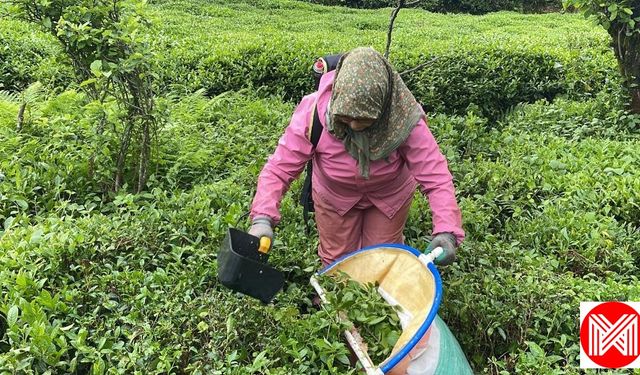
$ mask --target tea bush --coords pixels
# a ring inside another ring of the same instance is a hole
[[[409,86],[429,111],[464,115],[470,106],[479,108],[485,116],[495,118],[519,102],[529,102],[544,98],[551,101],[559,95],[580,98],[591,97],[607,87],[608,80],[617,74],[615,58],[609,49],[607,33],[592,27],[578,16],[569,14],[525,15],[504,12],[476,18],[466,15],[441,15],[406,9],[394,32],[391,59],[400,72],[434,58],[439,58],[428,67],[405,77]],[[194,92],[203,88],[208,96],[245,88],[258,91],[265,96],[276,94],[294,102],[312,90],[313,81],[310,77],[310,66],[317,56],[345,51],[360,45],[370,45],[380,50],[384,47],[388,23],[388,10],[360,11],[343,8],[329,8],[292,1],[238,2],[202,2],[198,0],[179,0],[159,3],[153,7],[157,27],[154,49],[159,51],[159,75],[162,92]],[[8,56],[7,65],[21,66],[16,57]],[[41,34],[33,33],[35,39],[46,38]]]
[[[622,95],[617,96],[604,91],[591,100],[575,101],[558,99],[551,103],[543,99],[533,104],[516,108],[509,113],[509,120],[512,126],[533,131],[549,133],[564,137],[568,139],[583,139],[591,137],[604,138],[615,140],[621,140],[637,138],[638,129],[640,129],[640,116],[630,113],[624,109],[624,104],[612,99],[624,97]]]
[[[429,111],[464,114],[470,105],[478,107],[485,116],[496,117],[515,104],[544,98],[551,100],[559,95],[582,98],[591,96],[605,88],[609,78],[616,69],[615,59],[609,50],[607,35],[587,27],[578,39],[565,37],[584,27],[577,15],[522,16],[511,13],[501,13],[474,20],[474,27],[469,26],[470,16],[436,15],[408,9],[395,31],[391,59],[400,72],[436,57],[432,65],[406,77],[409,86]],[[344,51],[360,45],[371,45],[381,50],[386,38],[388,11],[357,11],[341,8],[324,8],[298,3],[266,2],[260,7],[251,7],[245,4],[209,4],[194,0],[186,2],[166,2],[159,6],[159,17],[164,21],[159,32],[161,49],[171,50],[162,59],[164,83],[190,91],[204,87],[210,95],[240,88],[261,89],[261,93],[282,95],[289,100],[298,100],[303,94],[311,91],[313,82],[309,78],[310,64],[317,56]],[[210,34],[211,29],[222,30],[214,37]],[[535,35],[530,34],[531,27],[541,31]],[[182,28],[184,24],[195,25],[187,29]],[[247,35],[247,29],[255,30]]]
[[[6,318],[0,363],[9,370],[24,368],[39,374],[49,369],[56,373],[116,371],[130,373],[160,373],[184,371],[196,373],[346,373],[347,349],[339,338],[340,326],[333,315],[310,308],[308,276],[320,266],[315,253],[318,238],[306,235],[295,198],[299,184],[294,185],[282,204],[283,220],[278,228],[271,262],[286,274],[286,286],[269,307],[228,291],[217,283],[215,255],[227,226],[246,226],[240,215],[247,210],[260,164],[275,145],[292,107],[275,99],[256,99],[244,92],[207,99],[199,95],[164,99],[170,117],[163,154],[174,150],[173,158],[163,155],[153,190],[142,195],[120,195],[91,204],[91,189],[74,184],[76,200],[48,197],[53,208],[23,213],[7,223],[0,245],[1,312]],[[529,371],[536,366],[552,372],[572,372],[578,360],[576,324],[579,300],[633,300],[639,297],[637,274],[640,263],[637,209],[637,174],[629,167],[637,163],[633,128],[617,140],[590,137],[575,139],[550,135],[534,126],[524,127],[523,114],[537,115],[541,102],[520,108],[498,125],[471,113],[464,117],[435,116],[430,122],[455,175],[468,236],[456,265],[443,270],[445,293],[441,314],[455,333],[478,372]],[[57,113],[56,125],[38,143],[46,146],[47,139],[60,144],[58,135],[67,132],[62,119],[77,110],[79,95],[71,91],[49,100],[29,133],[38,134]],[[426,200],[416,198],[405,233],[410,246],[426,248],[430,225]],[[580,121],[580,104],[606,116],[601,103],[565,103],[544,116]],[[67,185],[82,174],[83,158],[73,157],[55,162],[73,173],[59,178]],[[44,163],[34,163],[25,186],[37,186],[47,175]],[[39,152],[26,153],[30,143],[18,142],[4,153],[20,153],[30,160]],[[13,116],[7,116],[2,134],[13,134]],[[40,197],[34,193],[27,202],[39,202]],[[583,186],[599,186],[600,194]]]
[[[24,89],[31,83],[38,80],[50,87],[55,87],[68,80],[72,75],[72,69],[58,62],[60,51],[53,38],[33,31],[29,26],[21,22],[8,19],[0,18],[0,90],[20,91]]]
[[[423,9],[433,12],[457,12],[477,14],[481,14],[505,10],[532,12],[543,12],[556,11],[562,9],[562,2],[555,0],[537,0],[533,1],[505,0],[479,1],[477,0],[424,0],[415,5]],[[398,2],[393,0],[308,0],[306,1],[325,5],[344,6],[358,8],[372,8],[395,7]]]
[[[93,119],[88,111],[84,111],[80,95],[73,92],[67,92],[46,103],[40,103],[40,115],[36,118],[32,118],[27,110],[26,126],[19,133],[16,129],[15,120],[18,109],[16,104],[5,103],[4,117],[0,126],[0,154],[4,155],[0,162],[0,169],[4,175],[0,179],[0,221],[23,214],[34,216],[52,209],[62,200],[73,200],[80,194],[82,201],[91,199],[92,183],[88,177],[87,160],[90,149],[85,140],[90,134],[86,127]]]
[[[38,104],[40,108],[37,118],[27,117],[28,126],[18,133],[15,128],[16,104],[0,101],[3,109],[0,126],[0,153],[8,156],[0,161],[0,197],[0,222],[23,214],[32,217],[49,212],[54,212],[67,204],[98,205],[110,195],[109,187],[97,185],[90,176],[103,175],[99,180],[108,181],[115,167],[114,160],[108,159],[109,149],[115,147],[117,139],[105,144],[99,151],[91,173],[88,160],[94,149],[88,141],[93,135],[91,123],[98,119],[102,109],[84,103],[84,95],[73,91],[67,91]],[[167,126],[161,134],[163,143],[155,150],[153,184],[167,188],[187,188],[197,184],[232,178],[246,186],[251,185],[287,122],[293,107],[274,98],[262,100],[246,93],[242,94],[229,93],[208,100],[198,93],[181,99],[165,98],[161,104],[167,111],[169,117]],[[111,116],[118,116],[118,110],[112,107],[106,107]],[[274,129],[260,135],[260,129]]]
[[[637,277],[640,265],[640,222],[638,218],[638,174],[631,166],[638,163],[636,154],[640,133],[635,125],[638,119],[611,103],[610,97],[599,97],[586,102],[562,100],[550,104],[543,101],[518,107],[500,123],[491,123],[471,113],[464,117],[437,116],[431,119],[430,126],[448,159],[455,178],[467,235],[457,266],[443,270],[445,293],[441,314],[455,332],[465,332],[457,336],[477,368],[491,373],[537,372],[552,373],[577,373],[578,339],[577,330],[579,301],[596,300],[637,300],[640,291]],[[422,198],[414,202],[406,231],[409,243],[418,248],[426,247],[430,225],[427,203]],[[588,118],[601,125],[583,133],[576,129],[589,129],[583,122]]]
[[[158,373],[182,370],[198,373],[222,372],[232,366],[242,367],[237,373],[301,373],[350,372],[341,363],[345,362],[346,347],[338,341],[321,340],[325,336],[338,338],[341,327],[335,318],[322,311],[302,315],[298,307],[310,287],[289,283],[286,293],[279,294],[277,305],[266,307],[233,294],[220,286],[216,280],[215,246],[219,244],[228,225],[235,225],[244,208],[238,202],[248,202],[248,192],[229,181],[197,186],[190,192],[171,194],[157,189],[141,196],[121,195],[99,213],[80,208],[78,218],[48,217],[30,227],[16,227],[3,237],[0,279],[3,290],[0,308],[7,318],[6,344],[12,349],[0,355],[1,368],[9,370],[27,368],[39,373],[48,368],[59,373],[84,372],[90,370],[96,373],[109,369],[130,373]]]
[[[296,183],[282,205],[284,218],[277,232],[271,262],[286,273],[286,287],[270,308],[229,293],[215,281],[215,254],[227,225],[233,226],[248,207],[258,170],[281,133],[293,106],[275,99],[256,99],[247,91],[208,99],[199,94],[166,98],[162,103],[170,115],[153,183],[156,189],[144,195],[119,195],[112,201],[86,182],[86,155],[80,138],[70,138],[70,130],[92,119],[79,94],[71,91],[48,99],[23,133],[14,132],[15,105],[2,102],[3,155],[14,155],[3,168],[4,196],[20,196],[23,203],[3,199],[5,213],[2,247],[3,306],[0,310],[7,318],[2,368],[56,369],[56,373],[117,368],[122,372],[164,372],[176,370],[228,373],[230,367],[238,368],[237,373],[344,373],[346,349],[339,338],[340,326],[324,313],[310,310],[308,275],[320,265],[315,256],[316,236],[306,237],[295,197],[300,185]],[[603,96],[583,103],[562,100],[550,105],[544,101],[517,107],[498,124],[471,113],[463,117],[434,116],[429,122],[454,172],[468,236],[457,265],[443,270],[446,293],[441,312],[479,371],[527,371],[536,366],[570,374],[577,361],[577,304],[580,300],[637,299],[640,249],[636,164],[637,128],[622,125],[613,133],[604,128],[589,134],[571,131],[586,118],[600,118],[615,124],[635,121]],[[416,199],[405,234],[411,246],[425,249],[431,224],[425,199]],[[29,345],[35,349],[27,355],[20,348]],[[584,186],[598,186],[598,190],[586,190]]]

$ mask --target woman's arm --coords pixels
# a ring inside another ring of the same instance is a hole
[[[448,168],[447,161],[440,151],[438,146],[425,121],[421,119],[412,131],[404,144],[400,146],[399,151],[404,158],[409,169],[420,186],[423,193],[427,196],[432,213],[433,225],[433,234],[444,233],[448,232],[454,234],[458,244],[463,241],[465,235],[462,226],[461,213],[456,201],[454,185],[452,176]]]
[[[304,97],[295,110],[289,124],[281,138],[275,151],[268,159],[258,178],[257,190],[253,201],[250,215],[251,219],[262,216],[269,217],[274,225],[278,223],[281,217],[279,210],[281,200],[293,180],[297,178],[304,168],[307,161],[312,157],[313,147],[308,137],[308,131],[311,124],[316,94],[312,94]]]

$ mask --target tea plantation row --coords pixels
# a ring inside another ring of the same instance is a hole
[[[433,12],[448,13],[462,13],[481,14],[505,10],[521,11],[534,13],[543,12],[557,11],[562,9],[562,1],[558,0],[531,0],[527,1],[519,0],[495,0],[491,1],[475,0],[424,0],[414,5]],[[337,5],[358,8],[372,8],[393,7],[397,7],[397,1],[389,0],[306,0],[312,3],[327,5]]]
[[[529,102],[543,98],[550,100],[561,94],[575,99],[590,97],[608,85],[616,70],[614,57],[609,51],[608,34],[584,21],[580,15],[553,14],[529,16],[506,12],[482,16],[432,14],[418,9],[405,9],[394,30],[391,58],[398,70],[402,71],[437,57],[429,67],[407,75],[406,82],[428,110],[446,113],[464,114],[472,102],[486,116],[495,118],[519,102]],[[241,88],[260,89],[261,95],[277,94],[294,101],[311,90],[310,67],[315,58],[324,54],[341,52],[360,45],[372,45],[380,50],[384,48],[389,16],[389,10],[362,11],[338,7],[321,7],[294,1],[239,2],[186,0],[158,2],[149,13],[156,22],[152,41],[158,54],[161,91],[191,92],[204,88],[209,96]],[[0,52],[0,84],[9,89],[22,89],[33,79],[56,83],[70,81],[69,68],[52,69],[52,61],[58,53],[51,46],[55,41],[43,34],[24,33],[28,26],[10,21],[0,21],[0,42],[9,46]]]

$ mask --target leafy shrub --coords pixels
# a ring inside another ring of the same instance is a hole
[[[476,20],[464,15],[441,15],[406,9],[394,33],[391,60],[400,72],[435,57],[439,58],[426,68],[406,76],[409,86],[430,111],[464,115],[470,106],[480,109],[482,114],[494,118],[507,111],[516,103],[545,99],[551,101],[559,95],[575,99],[590,98],[608,87],[611,77],[618,76],[615,59],[609,48],[606,32],[592,29],[588,23],[573,15],[522,16],[511,13],[493,14]],[[274,94],[295,102],[312,90],[313,80],[309,75],[311,63],[319,56],[348,50],[361,45],[371,45],[381,50],[385,41],[388,22],[388,11],[359,11],[341,8],[330,9],[291,1],[242,2],[233,4],[227,2],[207,3],[196,0],[165,1],[155,6],[156,26],[155,50],[164,52],[158,56],[160,66],[158,70],[160,89],[164,92],[193,92],[204,89],[208,97],[245,88],[266,96]]]
[[[566,0],[562,2],[565,7],[574,7],[583,11],[586,17],[592,17],[610,34],[613,51],[618,61],[621,74],[630,98],[629,107],[633,113],[640,115],[640,56],[637,52],[640,48],[640,6],[639,2],[616,1],[604,2],[589,0]]]
[[[607,78],[616,67],[612,54],[602,54],[601,49],[607,50],[606,43],[596,46],[588,53],[577,48],[571,52],[541,48],[534,41],[502,35],[477,41],[471,40],[449,40],[441,42],[431,33],[396,34],[396,41],[404,48],[390,54],[399,72],[434,58],[438,59],[423,70],[405,76],[408,86],[430,111],[464,114],[470,105],[477,107],[485,116],[496,117],[517,103],[537,100],[543,98],[550,100],[561,94],[576,97],[588,96],[603,89]],[[382,44],[387,19],[369,18],[365,21],[356,20],[348,27],[339,25],[334,32],[326,32],[324,39],[318,39],[313,33],[297,31],[296,26],[286,26],[295,29],[285,38],[280,34],[265,30],[269,37],[259,40],[244,36],[230,48],[221,49],[209,36],[203,37],[191,31],[174,51],[176,57],[169,55],[164,57],[163,81],[175,87],[183,87],[189,91],[203,87],[212,95],[241,88],[258,89],[265,94],[276,94],[295,101],[312,90],[313,81],[309,74],[310,63],[319,55],[331,52],[345,51],[357,44],[376,44],[373,32],[378,32],[377,44]],[[368,33],[353,37],[349,46],[344,41],[345,33],[363,32],[359,29],[365,28]],[[286,18],[272,19],[272,26],[287,22]],[[175,45],[174,38],[169,33],[164,42]],[[182,31],[169,26],[168,31],[182,35]],[[594,74],[585,74],[588,68],[593,68]],[[200,8],[199,13],[213,11]],[[239,27],[237,19],[235,24],[226,27]],[[306,25],[313,29],[322,26]],[[298,17],[306,17],[301,10]],[[191,22],[183,14],[184,22]],[[341,21],[328,19],[332,23]],[[210,27],[221,27],[215,23]]]
[[[487,237],[481,242],[470,241],[466,246],[469,252],[460,262],[459,267],[444,274],[446,288],[442,316],[449,324],[464,347],[474,349],[466,351],[478,366],[484,366],[487,356],[495,374],[496,370],[505,370],[510,373],[537,365],[551,369],[556,373],[570,373],[578,367],[579,341],[577,330],[579,319],[579,301],[597,300],[602,301],[614,300],[627,301],[637,300],[639,292],[637,276],[633,275],[622,281],[601,278],[592,274],[581,277],[557,271],[555,258],[547,254],[541,254],[534,248],[521,247],[517,242],[503,242]],[[533,354],[536,358],[526,358]]]
[[[140,196],[120,195],[100,213],[80,208],[76,219],[49,218],[34,227],[16,227],[3,237],[0,278],[2,287],[0,311],[11,317],[3,343],[16,350],[0,353],[2,369],[15,370],[24,366],[40,374],[46,367],[59,373],[84,372],[103,373],[107,367],[123,372],[163,373],[181,370],[198,373],[225,372],[231,367],[239,368],[237,374],[268,373],[352,373],[344,365],[348,351],[339,338],[341,326],[335,317],[323,311],[304,313],[298,307],[310,291],[309,286],[289,282],[284,293],[278,296],[276,305],[265,306],[247,297],[239,298],[217,282],[215,255],[227,226],[236,224],[243,207],[237,202],[248,202],[248,193],[228,180],[214,184],[197,186],[189,193],[173,195],[158,189]],[[32,348],[28,355],[22,354],[27,346]],[[19,335],[25,329],[32,334]]]
[[[557,66],[556,56],[524,49],[516,50],[495,46],[493,47],[451,51],[443,55],[439,55],[437,61],[427,69],[414,73],[406,80],[408,85],[430,112],[452,113],[463,114],[473,105],[486,117],[496,118],[502,111],[520,102],[529,102],[544,98],[551,100],[564,91],[562,72]],[[425,56],[427,61],[432,56]]]
[[[118,146],[112,150],[116,161],[116,169],[113,179],[113,189],[117,191],[127,183],[124,178],[125,170],[136,179],[136,192],[141,192],[146,185],[148,177],[149,157],[160,123],[155,107],[155,98],[153,88],[153,52],[149,47],[148,31],[145,27],[149,22],[144,13],[144,3],[128,0],[73,2],[55,0],[42,3],[32,0],[15,0],[9,9],[12,15],[49,32],[57,41],[74,70],[74,77],[78,86],[97,107],[108,101],[114,101],[120,109],[120,121],[111,120],[115,130],[120,133]],[[103,136],[106,118],[95,123],[95,142],[99,147],[109,136]]]
[[[493,0],[489,1],[483,0],[424,0],[416,5],[421,8],[433,12],[443,12],[482,14],[504,10],[515,11],[540,12],[557,11],[562,9],[562,0],[536,0],[532,1],[514,0]],[[358,8],[376,8],[393,7],[397,6],[398,0],[307,0],[311,2],[324,5],[343,6]]]
[[[596,127],[594,133],[584,134],[574,131],[584,118],[612,119],[611,124],[623,123],[631,119],[626,115],[614,122],[621,110],[605,96],[586,102],[559,101],[552,105],[542,102],[524,106],[499,124],[488,123],[470,114],[463,118],[439,116],[431,119],[430,125],[448,159],[456,180],[467,238],[459,253],[459,264],[442,271],[446,288],[441,315],[450,325],[477,368],[489,373],[538,372],[540,368],[549,373],[576,373],[579,351],[577,331],[579,301],[636,300],[639,293],[637,275],[640,268],[640,222],[634,213],[638,212],[637,173],[630,171],[629,166],[636,162],[637,130],[624,125],[610,130]],[[425,200],[417,199],[412,208],[405,233],[412,247],[425,248],[431,222]]]
[[[105,133],[108,137],[97,149],[92,142],[93,128],[105,110],[109,119],[118,115],[118,110],[112,105],[97,107],[93,104],[85,104],[85,96],[73,91],[68,91],[38,104],[41,112],[29,120],[32,124],[19,132],[15,129],[16,104],[0,101],[0,147],[0,155],[7,155],[0,163],[0,195],[0,223],[21,214],[32,216],[54,211],[68,204],[99,204],[109,196],[110,185],[95,184],[93,177],[100,181],[110,181],[116,164],[109,151],[117,146],[117,135],[107,127]],[[166,108],[171,104],[169,126],[158,135],[165,141],[155,151],[152,182],[155,186],[187,188],[199,183],[217,181],[232,177],[238,182],[247,186],[252,185],[266,158],[274,147],[289,118],[292,107],[275,99],[260,100],[254,97],[230,93],[209,99],[197,93],[181,100],[165,99],[162,105]],[[90,156],[95,153],[94,163],[90,164]],[[261,129],[271,129],[268,133]]]
[[[430,11],[443,12],[458,12],[476,14],[482,14],[504,10],[530,12],[542,12],[557,11],[562,9],[562,2],[555,0],[535,0],[531,1],[513,0],[492,0],[488,1],[484,0],[429,0],[422,7]]]
[[[367,8],[372,9],[388,7],[392,7],[396,5],[398,1],[388,0],[310,0],[310,2],[323,5],[336,6],[345,6],[355,8]]]
[[[33,30],[27,25],[21,22],[0,18],[0,90],[21,91],[34,81],[40,81],[50,87],[62,85],[68,82],[72,76],[71,69],[57,62],[60,51],[52,37]]]
[[[613,95],[603,90],[596,98],[579,102],[562,99],[557,99],[552,103],[542,100],[530,105],[521,106],[515,109],[509,114],[508,119],[511,126],[536,132],[547,132],[570,139],[578,140],[593,137],[620,140],[638,138],[640,131],[640,116],[632,114],[623,109],[624,105],[615,98],[622,98],[622,95]]]
[[[582,34],[590,36],[574,39],[564,48],[548,48],[550,44],[565,45],[567,39],[560,38],[565,32],[574,35],[576,24],[571,30],[561,31],[557,29],[558,23],[567,22],[570,16],[549,15],[535,19],[521,17],[515,24],[513,15],[492,15],[482,23],[461,17],[434,15],[408,10],[403,15],[403,23],[421,25],[410,30],[398,27],[395,32],[391,59],[398,70],[402,71],[434,58],[438,59],[426,68],[405,76],[409,87],[428,108],[438,112],[464,114],[472,103],[487,116],[493,117],[521,101],[525,102],[545,98],[551,100],[560,94],[581,98],[602,91],[615,69],[615,60],[609,49],[605,33]],[[184,36],[185,48],[174,49],[175,53],[180,53],[181,63],[195,64],[188,72],[178,74],[174,82],[188,83],[194,76],[210,95],[238,88],[237,83],[249,88],[263,87],[263,93],[276,93],[294,101],[311,90],[312,80],[308,80],[310,62],[320,55],[347,50],[357,45],[383,46],[388,20],[387,12],[356,13],[340,10],[318,15],[313,8],[287,9],[287,15],[273,9],[268,26],[255,23],[255,17],[224,19],[220,23],[212,21],[211,27],[223,27],[230,30],[241,28],[246,24],[262,30],[268,36],[260,39],[243,33],[231,49],[221,50],[209,34],[202,36],[192,30],[186,35],[176,27],[167,27],[169,41],[172,35]],[[215,14],[214,10],[197,3],[197,14]],[[324,30],[326,22],[337,26],[333,29],[324,31],[321,39],[314,30]],[[532,26],[546,31],[534,37],[528,31]],[[171,65],[170,74],[183,71],[181,66]],[[346,12],[354,20],[348,24],[343,22]],[[287,30],[286,38],[273,27]],[[323,23],[309,22],[308,19],[323,19]],[[189,22],[189,17],[180,13],[183,22]],[[468,29],[469,22],[476,22],[475,29]],[[233,36],[219,36],[221,43]],[[514,25],[505,32],[504,24]],[[350,35],[349,42],[345,44],[345,35]],[[266,11],[248,9],[259,14]]]
[[[292,107],[275,99],[260,100],[241,92],[208,100],[199,95],[165,101],[171,112],[165,152],[175,150],[176,158],[160,167],[174,180],[155,180],[157,189],[142,195],[117,195],[112,203],[90,204],[90,189],[73,187],[80,199],[73,203],[49,197],[55,208],[27,221],[18,217],[9,223],[0,241],[0,284],[3,288],[0,312],[8,318],[0,347],[12,349],[0,354],[1,368],[14,369],[25,367],[40,374],[47,368],[59,373],[96,371],[111,367],[123,372],[163,373],[181,370],[197,373],[262,373],[350,373],[344,365],[348,351],[339,338],[341,327],[331,313],[310,310],[308,275],[320,266],[315,253],[318,237],[305,235],[299,207],[290,193],[281,204],[284,218],[277,230],[271,262],[286,274],[286,285],[272,306],[264,306],[226,290],[216,282],[215,254],[227,226],[235,226],[249,203],[260,161],[273,148]],[[536,366],[554,372],[569,372],[577,365],[577,302],[581,300],[633,300],[640,297],[638,287],[638,179],[634,174],[636,141],[632,139],[565,138],[546,134],[545,129],[526,125],[518,113],[497,125],[471,113],[464,117],[435,116],[430,122],[455,175],[468,238],[459,253],[459,263],[444,270],[445,295],[441,312],[479,372],[528,371]],[[55,128],[64,133],[63,118],[73,122],[72,112],[84,117],[78,94],[70,92],[49,101],[43,108],[43,118],[58,125],[49,128],[37,120],[29,134],[51,134],[59,143]],[[431,221],[425,199],[416,199],[405,233],[410,246],[425,249]],[[562,103],[554,113],[568,119],[600,104]],[[40,172],[30,175],[26,182],[34,187],[49,175]],[[198,153],[197,145],[203,143],[217,152]],[[82,158],[70,157],[65,162],[84,166]],[[600,194],[583,186],[599,186]],[[13,129],[13,116],[7,116],[7,124]],[[239,151],[246,146],[254,156]],[[20,348],[33,347],[28,355]],[[225,145],[215,140],[222,135]]]
[[[99,191],[88,179],[87,156],[90,152],[90,148],[84,139],[90,135],[87,125],[91,120],[91,112],[83,110],[82,97],[74,92],[67,92],[46,103],[40,103],[40,116],[30,120],[31,124],[20,132],[16,132],[15,119],[17,107],[7,112],[7,122],[0,124],[0,155],[4,155],[0,162],[0,166],[3,176],[0,181],[0,221],[4,221],[22,214],[35,215],[52,209],[62,201],[77,200],[79,193],[83,204],[85,199],[90,200],[93,192]]]

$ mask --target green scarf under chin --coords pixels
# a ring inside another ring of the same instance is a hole
[[[365,178],[369,178],[370,161],[384,159],[404,142],[413,128],[424,114],[421,108],[398,74],[384,57],[371,48],[357,48],[344,55],[336,68],[331,100],[328,109],[328,131],[341,140],[349,154],[357,160],[360,174]],[[342,116],[359,119],[377,119],[371,126],[362,131],[354,131],[346,124],[339,121],[336,116]]]

